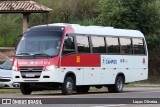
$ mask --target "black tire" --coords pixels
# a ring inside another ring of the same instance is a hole
[[[69,95],[73,93],[74,87],[75,85],[73,79],[70,77],[66,77],[64,82],[61,87],[62,93],[63,94],[65,95]]]
[[[30,84],[22,83],[20,85],[20,90],[23,95],[28,95],[32,93],[32,88],[31,90]]]
[[[90,86],[77,86],[76,88],[76,92],[79,93],[88,93]]]
[[[108,86],[108,91],[111,93],[121,93],[123,91],[124,81],[123,77],[122,76],[118,76],[116,79],[115,84],[113,85]]]

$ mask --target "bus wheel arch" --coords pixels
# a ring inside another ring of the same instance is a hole
[[[121,72],[117,74],[115,81],[116,83],[116,79],[119,77],[117,76],[121,76],[123,79],[124,84],[125,82],[125,77],[124,73],[121,73]]]
[[[115,79],[115,80],[114,84],[108,86],[108,89],[110,93],[121,93],[123,90],[124,85],[125,81],[125,75],[122,73],[118,73]]]
[[[76,84],[76,77],[75,73],[74,73],[71,71],[70,71],[65,74],[63,82],[64,82],[66,77],[72,77],[74,81],[75,86]]]
[[[66,95],[72,94],[75,89],[76,85],[76,77],[74,73],[72,72],[67,72],[64,78],[64,80],[61,86],[62,93]]]

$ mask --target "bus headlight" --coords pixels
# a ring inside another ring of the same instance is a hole
[[[12,68],[13,71],[18,71],[17,65],[16,67],[15,64]]]
[[[46,67],[46,71],[50,71],[56,69],[54,68],[58,68],[54,65],[51,65]]]

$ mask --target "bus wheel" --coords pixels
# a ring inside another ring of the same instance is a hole
[[[108,86],[108,91],[111,93],[119,93],[123,91],[124,81],[123,77],[122,76],[118,76],[116,79],[115,84],[113,85]]]
[[[72,93],[74,89],[74,82],[72,78],[70,77],[66,77],[64,82],[61,87],[62,93],[66,95],[68,95],[72,94]]]
[[[76,92],[79,93],[87,93],[89,90],[90,86],[77,86],[76,88]]]
[[[28,95],[32,93],[32,90],[29,84],[23,83],[21,83],[20,86],[20,90],[23,95]]]

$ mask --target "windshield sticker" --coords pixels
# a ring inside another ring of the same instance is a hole
[[[33,61],[23,61],[21,62],[20,60],[19,64],[22,65],[28,65],[26,64],[35,65],[50,65],[50,62],[48,61],[35,61],[31,60]]]

